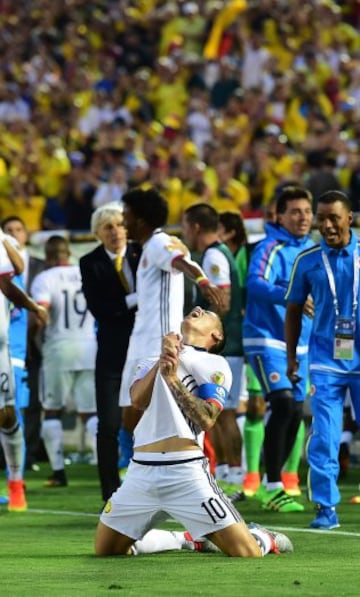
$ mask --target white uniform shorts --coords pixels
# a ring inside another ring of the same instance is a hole
[[[214,477],[210,474],[207,459],[201,454],[185,451],[162,454],[135,452],[126,474],[123,484],[113,494],[107,503],[100,517],[103,524],[135,540],[140,539],[160,522],[170,517],[180,523],[196,539],[225,528],[241,520],[241,516],[216,483]]]
[[[6,406],[11,406],[15,405],[15,400],[14,381],[13,372],[10,359],[8,345],[2,342],[0,345],[0,408],[4,408]]]
[[[39,390],[41,404],[45,410],[60,410],[66,407],[75,409],[77,413],[96,413],[95,380],[94,370],[66,371],[60,371],[55,366],[51,366],[46,365],[41,368],[40,375],[40,386]]]

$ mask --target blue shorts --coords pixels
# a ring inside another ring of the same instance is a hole
[[[309,373],[308,370],[308,360],[307,356],[298,357],[299,363],[298,375],[302,378],[298,383],[294,384],[290,381],[286,374],[287,368],[287,360],[286,353],[280,350],[274,349],[267,349],[266,351],[250,353],[247,353],[247,358],[249,363],[253,369],[261,385],[265,398],[269,393],[281,390],[288,389],[292,390],[295,400],[300,402],[304,401],[306,397],[307,381]]]

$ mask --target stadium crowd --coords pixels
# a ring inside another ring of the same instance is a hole
[[[42,229],[89,230],[92,209],[110,200],[119,200],[126,189],[143,184],[160,186],[169,206],[168,224],[178,224],[183,211],[195,202],[207,201],[221,212],[241,210],[244,217],[261,216],[279,184],[291,180],[306,185],[316,197],[329,187],[349,190],[354,210],[358,211],[360,111],[359,7],[358,2],[304,1],[300,12],[295,4],[274,0],[255,1],[229,0],[165,2],[161,0],[132,1],[38,0],[31,3],[2,1],[0,7],[1,38],[0,101],[0,217],[11,215],[14,210],[26,220],[30,230]]]
[[[132,189],[158,190],[167,203],[167,227],[180,228],[188,209],[197,204],[208,204],[218,215],[236,213],[243,229],[243,246],[247,241],[243,222],[256,217],[266,218],[275,198],[288,186],[305,189],[313,199],[313,212],[324,191],[342,191],[348,195],[356,224],[360,205],[360,5],[357,1],[303,0],[302,7],[280,0],[139,1],[37,0],[33,2],[0,0],[0,221],[16,214],[25,224],[28,232],[61,230],[90,232],[93,212],[111,203],[122,205],[122,197]],[[203,278],[216,286],[216,270],[209,269]],[[233,283],[229,278],[217,285],[228,289]],[[263,505],[270,510],[272,505],[262,496]],[[287,487],[280,481],[273,491]],[[258,487],[260,482],[259,470],[255,471]],[[299,491],[297,478],[293,492]]]

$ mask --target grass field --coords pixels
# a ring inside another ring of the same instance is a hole
[[[0,597],[26,596],[33,597],[62,597],[120,595],[124,597],[191,596],[292,596],[358,596],[360,592],[360,505],[351,505],[348,498],[359,492],[360,469],[352,469],[347,480],[341,485],[343,498],[338,510],[342,527],[332,531],[312,531],[307,527],[313,516],[313,506],[301,498],[306,506],[304,513],[288,514],[264,513],[256,501],[248,500],[238,505],[246,521],[253,520],[270,527],[284,530],[291,538],[296,549],[293,554],[278,556],[272,555],[260,560],[246,560],[232,559],[220,554],[203,554],[184,551],[141,556],[98,559],[93,554],[93,537],[101,505],[96,468],[85,464],[73,464],[68,467],[69,487],[57,489],[47,489],[41,485],[50,471],[45,463],[40,472],[27,474],[29,511],[25,513],[8,513],[4,506],[0,511],[1,570]],[[174,523],[168,523],[168,528],[180,528]]]

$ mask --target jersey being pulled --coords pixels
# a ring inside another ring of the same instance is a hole
[[[75,265],[53,267],[40,273],[34,278],[31,288],[31,294],[36,302],[49,307],[49,320],[44,332],[43,357],[43,363],[55,363],[60,370],[69,371],[88,369],[94,369],[96,351],[95,320],[87,308],[86,300],[82,291],[82,283],[79,265]]]
[[[127,355],[128,359],[142,359],[152,356],[157,357],[161,351],[161,341],[163,336],[171,331],[179,334],[181,322],[183,318],[184,288],[184,278],[182,273],[172,267],[173,258],[183,255],[182,251],[173,247],[170,236],[158,229],[144,245],[136,276],[136,284],[138,300],[138,309],[136,313],[134,326],[131,336]]]
[[[139,447],[172,437],[190,438],[196,441],[202,449],[204,432],[186,416],[176,402],[160,372],[158,372],[155,379],[151,401],[134,431],[134,447]],[[191,346],[185,346],[180,354],[178,370],[178,377],[191,394],[207,401],[215,402],[222,410],[232,384],[232,375],[229,365],[222,356],[198,350]],[[134,381],[143,377],[154,365],[157,359],[149,359],[139,365]]]

